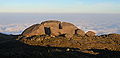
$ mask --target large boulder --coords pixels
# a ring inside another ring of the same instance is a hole
[[[64,35],[68,38],[70,38],[75,34],[75,30],[78,29],[76,26],[70,23],[66,22],[62,22],[61,25],[62,27],[60,33],[62,34],[66,34]]]
[[[54,36],[65,35],[65,37],[70,38],[75,34],[76,34],[76,29],[77,31],[77,33],[81,35],[84,35],[84,31],[82,31],[76,27],[76,26],[72,24],[67,22],[63,22],[51,20],[43,22],[40,24],[36,24],[26,29],[22,34],[24,36],[31,37],[29,36],[40,35],[45,35]],[[82,32],[83,32],[83,33],[82,34]]]
[[[85,34],[88,36],[95,36],[96,34],[96,33],[92,31],[89,31]]]
[[[84,34],[86,33],[82,30],[80,29],[76,29],[78,30],[75,30],[75,34],[82,36],[86,35]]]
[[[44,28],[44,26],[40,24],[36,24],[34,25],[33,25],[25,30],[23,31],[22,35],[28,37],[36,35],[45,35]]]

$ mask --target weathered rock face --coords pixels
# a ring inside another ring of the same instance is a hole
[[[43,24],[46,34],[49,35],[56,36],[60,35],[59,32],[59,24],[62,22],[58,21],[54,21],[50,20],[51,21],[46,21],[41,23],[42,26]],[[47,34],[47,32],[49,33],[51,34]]]
[[[62,22],[61,25],[62,27],[60,33],[62,34],[66,34],[64,35],[68,38],[70,38],[75,34],[75,30],[78,29],[77,27],[70,23],[64,22]]]
[[[77,29],[76,31],[75,29],[75,34],[82,36],[85,36],[85,32],[83,30],[79,29]]]
[[[65,37],[70,38],[75,34],[78,33],[78,34],[83,36],[84,35],[84,31],[83,31],[79,29],[74,25],[70,23],[66,22],[64,22],[49,20],[51,21],[47,21],[40,23],[42,24],[37,24],[30,27],[25,30],[22,34],[24,36],[31,37],[29,36],[39,35],[43,35],[56,36],[63,35],[64,33]],[[77,29],[77,33],[76,31]]]
[[[36,24],[28,28],[24,31],[23,31],[22,35],[24,36],[31,37],[29,36],[40,35],[44,35],[45,34],[44,30],[44,26],[39,24]]]
[[[88,36],[95,36],[96,33],[92,31],[89,31],[85,34]]]

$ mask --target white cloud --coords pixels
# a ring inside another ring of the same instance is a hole
[[[19,34],[25,29],[29,26],[31,25],[29,24],[10,24],[8,25],[0,25],[0,32],[10,34]]]

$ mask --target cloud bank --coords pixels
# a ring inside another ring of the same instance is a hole
[[[120,34],[120,27],[119,24],[113,25],[113,24],[96,25],[96,24],[90,24],[88,23],[88,24],[81,24],[81,25],[78,25],[76,24],[81,29],[87,32],[88,31],[91,30],[97,33],[97,35],[101,35],[101,34],[118,33]],[[0,31],[1,33],[5,33],[5,34],[14,34],[14,35],[21,34],[25,29],[32,25],[32,24],[8,24],[8,25],[0,25]],[[117,26],[116,28],[115,26]],[[115,27],[115,28],[114,27]]]
[[[68,22],[72,23],[79,27],[81,29],[85,31],[92,30],[96,31],[96,32],[98,35],[101,34],[115,33],[119,33],[120,35],[120,14],[37,14],[23,13],[25,14],[21,13],[8,13],[10,14],[5,13],[1,13],[0,16],[0,32],[8,34],[21,34],[23,31],[24,30],[30,26],[34,24],[40,23],[40,22],[48,20],[56,20]]]

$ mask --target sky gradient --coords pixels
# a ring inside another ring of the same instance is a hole
[[[120,14],[120,0],[0,0],[0,13],[109,13]]]

